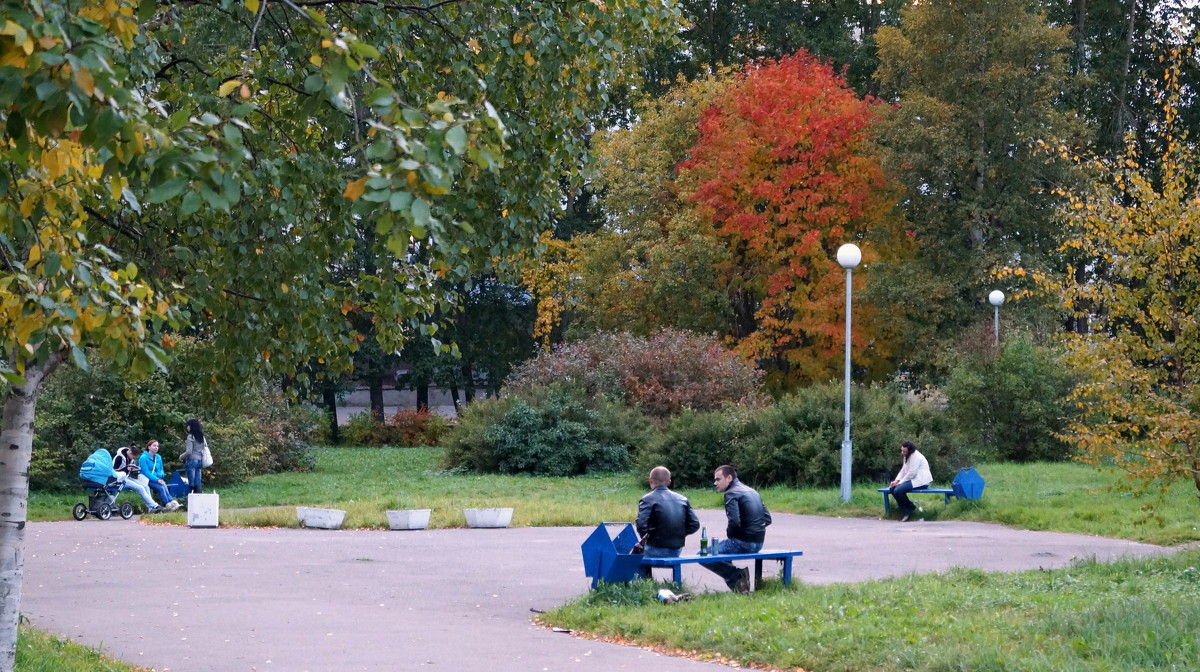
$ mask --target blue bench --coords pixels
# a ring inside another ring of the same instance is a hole
[[[909,496],[921,494],[939,494],[944,495],[944,505],[948,506],[952,496],[957,496],[952,489],[931,488],[911,490],[908,494]],[[889,499],[890,488],[881,488],[876,491],[881,492],[883,497],[884,511],[885,516],[889,515],[890,511],[890,497]]]
[[[762,578],[762,566],[763,560],[773,559],[778,560],[783,564],[782,580],[785,586],[791,583],[793,557],[803,556],[803,551],[762,550],[756,553],[732,553],[713,555],[687,555],[671,558],[642,558],[640,565],[647,570],[658,567],[672,567],[672,581],[677,585],[682,585],[681,576],[681,566],[685,564],[705,564],[717,562],[729,562],[743,560],[754,560],[755,566],[755,586],[760,585]]]
[[[649,558],[631,552],[638,540],[633,525],[629,523],[604,522],[600,524],[580,546],[586,576],[591,579],[591,588],[596,589],[600,581],[612,583],[632,581],[640,574],[649,575],[654,567],[670,567],[673,571],[673,582],[681,586],[681,566],[685,564],[705,564],[717,562],[755,560],[755,586],[762,580],[762,560],[775,559],[783,564],[782,580],[785,585],[791,584],[792,558],[803,555],[803,551],[762,550],[757,553],[750,553],[707,555],[688,555],[672,558]],[[621,526],[615,536],[609,530],[609,526]]]
[[[951,497],[970,500],[976,500],[981,499],[985,486],[985,481],[973,467],[963,467],[954,478],[951,489],[937,488],[928,488],[909,491],[909,496],[920,494],[935,494],[944,496],[944,505],[948,507]],[[890,488],[879,488],[877,492],[882,493],[885,517],[890,514]]]

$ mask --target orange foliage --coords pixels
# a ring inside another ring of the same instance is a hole
[[[753,325],[739,329],[748,335],[737,345],[742,354],[770,364],[793,382],[826,378],[840,367],[844,328],[844,272],[833,259],[837,247],[848,241],[864,246],[864,264],[854,273],[857,287],[863,285],[863,272],[879,254],[862,240],[872,222],[888,221],[889,193],[880,163],[868,136],[874,116],[874,101],[859,98],[831,66],[802,51],[778,61],[767,60],[748,66],[737,82],[724,91],[702,117],[698,142],[685,166],[697,187],[691,197],[734,252],[730,283],[753,296]],[[863,355],[879,360],[887,356],[889,348],[879,340],[870,307],[855,308],[855,362],[869,365]]]

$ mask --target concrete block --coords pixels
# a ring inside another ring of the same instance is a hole
[[[187,523],[189,527],[218,527],[219,494],[193,494],[187,496]]]
[[[346,512],[342,510],[306,507],[296,507],[296,512],[302,527],[336,530],[341,528]]]
[[[426,529],[430,520],[431,509],[417,509],[415,510],[387,510],[386,513],[390,529],[395,530],[415,530]]]
[[[475,509],[464,509],[467,525],[472,528],[505,528],[509,526],[514,508],[477,508]]]

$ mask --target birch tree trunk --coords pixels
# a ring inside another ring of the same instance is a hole
[[[13,672],[14,668],[23,573],[23,561],[28,492],[28,473],[31,458],[35,408],[45,379],[63,360],[64,355],[57,354],[44,363],[30,366],[25,371],[26,384],[12,387],[4,398],[2,431],[0,431],[0,672]]]

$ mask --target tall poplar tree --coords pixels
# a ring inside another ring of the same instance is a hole
[[[1082,131],[1062,103],[1071,44],[1066,26],[1055,27],[1026,0],[948,0],[911,4],[902,11],[899,28],[882,28],[878,34],[880,65],[877,75],[885,95],[896,103],[880,128],[880,139],[889,148],[888,171],[907,189],[903,203],[918,250],[912,263],[887,269],[890,280],[876,286],[886,289],[875,300],[906,307],[914,319],[906,350],[920,364],[928,364],[960,328],[978,316],[983,298],[994,288],[991,271],[1016,260],[1038,267],[1058,245],[1060,233],[1052,219],[1057,199],[1047,191],[1051,184],[1065,183],[1070,161],[1040,150],[1038,140],[1073,140]]]

